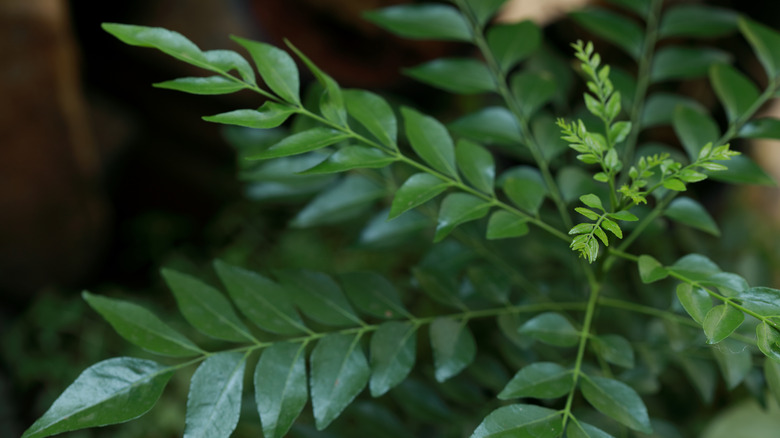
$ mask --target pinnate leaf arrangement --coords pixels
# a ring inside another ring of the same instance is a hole
[[[456,0],[396,6],[367,13],[367,19],[401,37],[472,44],[478,57],[437,59],[406,70],[406,75],[453,94],[484,96],[485,107],[445,124],[413,107],[392,105],[374,92],[343,88],[290,43],[285,49],[233,36],[250,58],[228,50],[203,51],[185,37],[167,29],[105,23],[104,29],[126,44],[153,48],[210,73],[206,76],[178,78],[154,86],[203,96],[252,90],[264,99],[262,106],[203,117],[207,121],[225,125],[242,158],[242,175],[257,198],[309,195],[311,199],[293,220],[292,227],[311,227],[334,223],[386,204],[360,233],[362,243],[389,244],[420,230],[430,230],[433,243],[405,278],[388,278],[375,272],[325,273],[296,269],[259,273],[220,261],[214,263],[221,290],[195,277],[171,270],[161,271],[185,319],[197,332],[225,343],[222,348],[207,351],[144,308],[132,303],[85,292],[82,297],[126,340],[167,360],[115,357],[90,366],[22,436],[29,438],[129,421],[151,409],[175,371],[194,366],[183,424],[185,436],[228,437],[236,429],[241,413],[247,371],[264,437],[272,438],[294,433],[301,414],[322,431],[357,400],[390,398],[413,419],[401,421],[388,405],[363,402],[348,414],[396,436],[425,436],[421,424],[435,424],[440,436],[593,437],[631,436],[632,431],[659,436],[690,436],[659,394],[666,374],[684,373],[703,403],[710,403],[719,381],[731,389],[743,383],[759,398],[780,395],[780,290],[751,286],[739,274],[723,271],[705,255],[691,254],[669,261],[669,251],[646,255],[635,248],[653,249],[659,226],[674,224],[718,236],[719,226],[687,188],[708,178],[730,183],[773,184],[753,160],[729,148],[739,138],[780,138],[780,120],[755,118],[758,109],[777,94],[780,84],[780,33],[730,11],[701,4],[664,4],[659,0],[611,0],[613,8],[592,7],[572,14],[573,21],[629,57],[635,74],[606,65],[592,43],[577,41],[563,58],[543,43],[540,29],[531,22],[500,24],[491,22],[503,0]],[[742,34],[767,76],[753,79],[731,65],[731,55],[706,44],[728,34]],[[694,99],[674,92],[676,81],[707,77],[726,117],[720,123]],[[583,107],[561,116],[578,75],[584,84]],[[672,126],[678,145],[644,144],[655,128]],[[304,65],[315,79],[314,92],[302,93],[298,65]],[[349,426],[334,431],[349,437]]]

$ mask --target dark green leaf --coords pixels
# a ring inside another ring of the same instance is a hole
[[[399,5],[368,12],[364,16],[370,21],[390,31],[403,37],[415,39],[423,39],[471,41],[472,37],[470,27],[466,20],[454,7],[438,4],[420,4],[418,5]]]
[[[548,312],[539,315],[526,322],[518,330],[521,335],[528,335],[535,339],[551,345],[563,347],[570,347],[578,344],[580,340],[580,333],[564,316],[558,313]]]
[[[311,395],[314,414],[317,429],[321,430],[327,427],[352,401],[363,389],[369,381],[370,369],[359,343],[359,335],[335,334],[330,334],[320,340],[312,352],[310,359],[311,375]]]
[[[695,161],[697,158],[701,149],[708,143],[717,141],[720,136],[720,131],[716,123],[705,113],[683,106],[677,106],[674,111],[673,126],[676,133],[691,161]]]
[[[474,94],[494,91],[496,87],[495,82],[487,66],[481,61],[470,58],[440,58],[421,65],[403,70],[404,73],[424,83],[450,92],[462,94]]]
[[[547,189],[539,171],[534,168],[528,167],[519,167],[506,172],[501,176],[500,181],[503,190],[512,202],[522,209],[533,214],[537,213],[547,193]]]
[[[173,373],[173,368],[148,360],[124,357],[102,361],[88,368],[58,397],[47,411],[23,433],[22,438],[38,438],[69,431],[124,422],[139,417],[153,407]]]
[[[246,85],[240,82],[228,79],[222,76],[212,76],[208,77],[186,77],[153,84],[154,87],[173,90],[200,95],[217,95],[234,93],[242,89],[246,88]]]
[[[326,274],[305,270],[284,270],[276,273],[284,287],[293,295],[295,302],[304,314],[316,321],[331,326],[347,326],[362,323],[345,297],[340,287]]]
[[[301,59],[317,80],[320,85],[324,88],[324,92],[320,95],[319,107],[322,114],[326,119],[340,126],[347,126],[347,112],[342,91],[340,87],[336,81],[320,69],[306,56],[289,41],[284,40],[288,47]]]
[[[780,402],[780,362],[773,360],[765,360],[763,369],[766,382],[771,392],[774,396],[776,401]]]
[[[762,353],[775,362],[780,362],[780,333],[777,329],[772,327],[767,322],[759,323],[756,329],[757,339],[757,344]]]
[[[732,298],[742,293],[749,288],[749,285],[745,279],[736,274],[724,272],[720,272],[705,278],[707,279],[700,280],[700,284],[713,286],[717,287],[721,295]]]
[[[520,72],[513,75],[510,80],[510,87],[512,92],[518,101],[522,112],[525,117],[529,118],[542,106],[551,100],[555,94],[557,87],[552,76],[545,72]]]
[[[479,111],[461,118],[449,125],[450,129],[456,134],[479,142],[483,142],[510,145],[521,143],[522,138],[520,129],[515,116],[504,107],[488,107]]]
[[[130,342],[151,352],[163,355],[177,357],[186,357],[205,353],[201,349],[184,336],[167,325],[145,308],[122,300],[110,298],[83,292],[82,296],[92,308],[103,316],[119,334]]]
[[[738,184],[749,184],[771,186],[776,186],[777,184],[773,177],[768,174],[752,159],[744,155],[734,156],[729,160],[718,162],[728,166],[726,170],[707,172],[709,178],[723,182]]]
[[[458,192],[450,194],[442,201],[438,215],[436,233],[435,231],[434,242],[438,242],[442,240],[454,230],[458,226],[464,223],[482,218],[489,212],[491,205],[487,202],[473,195]]]
[[[206,437],[229,437],[235,429],[240,415],[244,372],[246,361],[246,355],[235,352],[222,352],[209,357],[200,365],[193,375],[187,401],[186,424],[184,436],[189,438]]]
[[[360,310],[372,316],[385,319],[392,319],[409,314],[403,305],[397,291],[391,282],[381,275],[371,272],[356,272],[340,275],[339,279],[348,298]]]
[[[498,12],[501,7],[508,0],[465,0],[469,7],[473,12],[480,26],[485,24],[490,18]]]
[[[759,118],[750,120],[742,126],[738,133],[738,137],[745,138],[757,138],[780,139],[780,120],[769,118]]]
[[[705,333],[708,339],[708,343],[713,344],[717,343],[725,339],[739,327],[744,320],[744,315],[741,311],[730,305],[726,304],[721,304],[710,309],[707,313],[702,324]]]
[[[438,391],[425,383],[419,380],[412,378],[408,378],[390,392],[396,402],[411,418],[418,419],[429,422],[444,421],[451,421],[456,417],[453,412],[442,399]]]
[[[504,389],[498,394],[498,398],[504,400],[529,397],[545,399],[557,398],[567,394],[571,391],[574,383],[572,370],[567,369],[556,363],[548,362],[537,362],[525,367],[516,373],[514,377],[509,381]]]
[[[377,149],[360,146],[351,145],[340,148],[325,160],[313,167],[301,173],[304,174],[318,174],[342,172],[353,169],[366,168],[383,168],[397,160],[393,157]]]
[[[652,430],[646,407],[636,392],[629,386],[617,380],[599,377],[592,377],[588,376],[582,379],[580,386],[583,395],[590,404],[603,414],[634,430],[650,434]]]
[[[453,277],[435,268],[417,267],[412,269],[413,274],[420,286],[427,295],[440,303],[448,306],[463,309],[467,309],[459,295],[458,285]]]
[[[395,115],[391,107],[383,98],[376,94],[367,91],[354,89],[356,90],[344,90],[343,95],[347,110],[350,116],[360,123],[384,145],[389,146],[396,147],[397,135],[397,123]]]
[[[664,212],[665,216],[675,221],[701,230],[716,236],[720,235],[719,229],[713,218],[709,214],[703,206],[691,198],[685,197],[679,197],[672,201]]]
[[[561,412],[554,410],[534,405],[520,404],[515,404],[498,408],[488,415],[477,428],[470,438],[501,438],[505,437],[522,438],[556,438],[561,436],[562,430]]]
[[[486,238],[491,240],[515,237],[520,237],[528,233],[529,229],[527,223],[529,219],[519,217],[506,211],[501,210],[492,214],[488,222]]]
[[[203,120],[211,122],[260,129],[265,129],[278,127],[288,119],[290,115],[296,112],[294,108],[287,105],[276,103],[268,100],[262,107],[257,110],[245,109],[236,110],[211,116],[204,116]]]
[[[509,304],[509,296],[511,292],[511,279],[506,275],[506,271],[499,268],[493,265],[472,265],[467,270],[468,278],[478,294],[492,302],[498,304]]]
[[[710,80],[717,95],[724,107],[727,115],[730,122],[734,122],[739,118],[744,115],[759,98],[759,90],[751,80],[734,68],[725,64],[715,64],[709,69]]]
[[[304,407],[308,396],[306,380],[305,345],[283,342],[276,342],[263,351],[254,373],[255,399],[259,414],[262,423],[264,436],[268,438],[280,438],[286,435],[293,423]]]
[[[529,20],[517,23],[509,24],[500,24],[492,26],[487,32],[486,36],[489,48],[503,71],[507,72],[518,63],[525,59],[539,47],[541,42],[541,32],[537,24]]]
[[[706,75],[711,65],[718,63],[727,63],[731,60],[731,56],[727,53],[716,49],[700,47],[698,48],[693,48],[674,46],[668,46],[658,50],[653,60],[650,76],[652,82],[657,82],[675,79],[686,79],[698,77]]]
[[[698,102],[692,99],[682,96],[669,93],[659,92],[651,95],[647,100],[642,113],[641,124],[643,128],[661,125],[671,124],[674,118],[674,111],[677,106],[682,106],[687,107],[699,113],[705,113],[706,109]]]
[[[254,339],[248,329],[238,317],[227,299],[216,289],[191,276],[165,269],[161,272],[168,286],[172,291],[176,299],[179,309],[190,324],[204,334],[219,339],[240,342]]]
[[[397,191],[393,200],[389,215],[389,219],[393,219],[408,210],[418,206],[437,196],[449,187],[450,183],[444,181],[437,177],[427,173],[418,173],[413,175],[408,179],[404,183]]]
[[[726,339],[712,349],[713,354],[717,362],[729,390],[733,389],[741,383],[748,375],[751,371],[753,366],[752,355],[751,351],[741,342],[731,339]]]
[[[214,264],[216,270],[221,280],[224,284],[230,296],[240,311],[250,320],[262,329],[273,333],[289,335],[300,334],[307,330],[303,322],[294,307],[289,292],[274,282],[256,273],[217,260]]]
[[[111,23],[103,23],[101,26],[105,31],[113,35],[126,44],[135,46],[155,48],[175,58],[194,65],[205,66],[206,62],[206,58],[201,50],[187,38],[176,32],[161,28]]]
[[[705,359],[681,355],[678,357],[679,362],[691,383],[699,393],[704,401],[709,404],[713,401],[714,393],[719,380],[714,366],[711,359]]]
[[[473,361],[476,353],[476,344],[473,336],[467,325],[467,321],[440,317],[434,320],[430,327],[430,339],[434,357],[435,377],[438,382],[443,382],[458,374]]]
[[[623,337],[618,335],[609,334],[605,335],[595,336],[592,340],[594,349],[598,355],[608,362],[627,368],[634,368],[634,351],[630,342]]]
[[[376,397],[381,396],[404,380],[412,369],[416,358],[416,327],[410,323],[394,322],[387,322],[381,324],[371,339],[370,348],[370,359],[372,371],[369,385],[372,396]]]
[[[649,13],[651,8],[651,0],[608,0],[608,2],[624,8],[637,14],[642,17],[646,17]]]
[[[338,222],[363,211],[371,206],[376,200],[386,195],[386,189],[367,177],[357,174],[349,174],[336,184],[319,194],[300,211],[291,222],[291,226],[303,228]]]
[[[361,232],[359,243],[362,246],[374,248],[381,248],[393,246],[400,244],[417,235],[420,230],[428,228],[431,223],[429,219],[420,213],[415,211],[409,211],[393,219],[389,220],[389,209],[385,209],[378,213]]]
[[[757,22],[744,17],[739,17],[738,24],[740,30],[747,40],[748,40],[770,79],[777,77],[780,72],[780,35],[777,31]]]
[[[664,268],[662,264],[652,257],[648,255],[640,255],[638,261],[638,267],[641,280],[643,283],[647,284],[655,282],[665,278],[669,275],[668,271]]]
[[[300,105],[300,83],[298,70],[294,60],[287,52],[271,45],[234,36],[232,39],[244,47],[250,54],[260,75],[271,90],[287,102]]]
[[[589,424],[579,420],[576,424],[572,422],[567,428],[567,438],[614,438],[613,436]]]
[[[485,193],[492,194],[495,175],[495,166],[492,154],[481,146],[473,142],[461,138],[456,145],[456,161],[460,171],[466,179],[477,189]]]
[[[644,37],[644,30],[634,21],[624,16],[602,8],[589,8],[571,14],[574,20],[588,30],[596,34],[610,42],[620,47],[635,59],[640,57],[642,49]]]
[[[676,37],[714,37],[723,36],[736,30],[738,14],[730,10],[701,4],[681,4],[670,8],[664,12],[658,32],[661,38]]]
[[[457,175],[453,142],[445,127],[438,120],[407,107],[402,107],[401,112],[404,120],[406,135],[414,151],[427,163],[436,170],[446,175],[453,177]]]
[[[350,135],[334,129],[318,127],[291,135],[258,154],[248,157],[251,160],[257,160],[282,157],[301,154],[323,148],[339,142],[346,139],[350,138]]]
[[[699,254],[689,254],[677,260],[669,269],[683,275],[689,279],[703,281],[720,272],[720,268],[708,258]]]
[[[742,291],[736,296],[742,302],[742,306],[765,317],[775,317],[780,316],[780,290],[767,287],[755,287]]]
[[[712,300],[707,292],[700,288],[695,288],[685,282],[677,286],[676,293],[678,298],[683,307],[690,316],[699,324],[703,324],[705,317],[712,307]]]

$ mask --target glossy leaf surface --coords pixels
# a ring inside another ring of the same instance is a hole
[[[471,183],[474,187],[483,192],[489,194],[493,193],[493,188],[495,176],[495,166],[492,154],[487,150],[481,146],[473,142],[461,138],[456,145],[456,161],[459,169],[467,181]]]
[[[280,438],[286,435],[295,420],[303,409],[308,398],[305,357],[305,346],[297,343],[276,342],[264,350],[257,364],[254,375],[255,399],[265,436],[271,438]]]
[[[295,62],[289,54],[283,50],[266,43],[258,42],[233,36],[233,40],[243,46],[250,54],[261,76],[271,90],[288,102],[295,103],[300,103],[300,84],[299,73]]]
[[[455,161],[454,144],[446,128],[438,120],[407,107],[402,107],[401,111],[405,125],[406,134],[413,149],[423,160],[436,170],[446,175],[454,177],[457,173]]]
[[[451,184],[435,176],[425,173],[417,173],[408,178],[401,187],[397,190],[390,209],[389,219],[393,219],[406,211],[418,206],[434,198],[446,190]]]
[[[504,107],[488,107],[473,113],[459,119],[449,125],[450,129],[456,134],[470,139],[479,142],[511,145],[519,143],[522,139],[520,129],[515,116]]]
[[[257,110],[243,109],[236,110],[211,116],[204,116],[203,120],[211,122],[245,127],[259,129],[266,129],[278,127],[288,119],[296,110],[290,106],[268,101],[262,107]]]
[[[374,272],[356,272],[340,275],[339,279],[347,296],[354,305],[363,312],[375,317],[385,319],[392,319],[408,314],[396,289],[391,282],[384,277]]]
[[[436,381],[443,382],[458,374],[473,361],[476,353],[476,344],[474,338],[465,321],[461,321],[450,318],[438,317],[430,326],[430,339],[433,350]]]
[[[466,41],[470,41],[472,37],[470,27],[459,11],[450,6],[438,4],[422,4],[418,5],[399,5],[369,12],[364,15],[368,20],[394,33],[406,38]]]
[[[405,69],[404,73],[426,84],[454,93],[463,94],[473,94],[494,91],[496,87],[490,71],[484,63],[475,59],[467,58],[440,58],[412,68]]]
[[[489,218],[486,238],[490,240],[517,237],[525,236],[530,231],[527,224],[528,218],[522,218],[508,212],[501,210],[493,213]]]
[[[397,123],[395,115],[392,109],[385,99],[378,95],[367,91],[354,89],[356,90],[344,90],[343,95],[347,111],[351,117],[355,119],[360,123],[383,144],[395,146],[397,139]]]
[[[293,295],[295,302],[305,315],[323,324],[331,326],[345,326],[362,323],[358,317],[341,289],[333,279],[325,274],[307,270],[285,270],[276,273],[284,287]]]
[[[372,337],[370,344],[370,362],[372,372],[369,385],[372,396],[377,397],[382,395],[400,383],[407,377],[415,362],[416,356],[416,327],[409,323],[403,322],[387,322],[380,325]]]
[[[582,380],[580,384],[583,395],[590,404],[599,411],[631,429],[645,433],[651,433],[652,431],[646,407],[634,389],[617,380],[599,377],[587,377]]]
[[[569,393],[574,383],[572,371],[556,363],[550,362],[536,362],[525,367],[518,371],[515,375],[498,395],[498,398],[503,400],[528,397],[546,399],[558,398]]]
[[[655,282],[665,278],[668,276],[668,271],[664,268],[662,264],[652,257],[647,255],[640,255],[638,261],[638,267],[641,281],[646,284]]]
[[[568,320],[561,314],[551,312],[547,312],[539,315],[528,321],[519,328],[519,334],[530,336],[535,339],[548,344],[563,347],[570,347],[575,345],[579,342],[580,334]]]
[[[679,197],[672,201],[664,212],[665,216],[675,221],[701,230],[716,236],[720,236],[720,231],[714,220],[703,206],[691,198],[687,197]]]
[[[517,404],[498,408],[489,414],[477,428],[470,438],[499,438],[503,437],[526,438],[558,438],[562,432],[562,424],[559,411],[533,405]]]
[[[229,437],[235,429],[240,415],[244,372],[246,361],[246,355],[239,353],[218,353],[206,359],[195,372],[192,378],[187,402],[186,425],[184,433],[184,438],[213,437]]]
[[[323,127],[317,127],[294,134],[287,137],[263,151],[247,158],[251,160],[261,160],[296,155],[320,149],[334,144],[349,138],[349,135],[337,130]]]
[[[490,208],[490,204],[483,200],[473,195],[458,192],[450,194],[442,201],[438,216],[436,232],[435,231],[434,242],[440,241],[450,234],[454,228],[463,223],[479,219],[487,215]]]
[[[222,76],[211,76],[209,77],[185,77],[153,84],[154,87],[184,92],[192,94],[203,95],[217,95],[234,93],[247,87],[240,82],[231,80]]]

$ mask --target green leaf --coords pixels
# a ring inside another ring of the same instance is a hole
[[[351,169],[370,168],[379,168],[386,167],[397,159],[388,155],[380,150],[362,146],[351,145],[340,148],[325,160],[313,167],[301,173],[304,174],[322,174],[343,172]]]
[[[703,206],[691,198],[685,197],[681,197],[672,201],[664,212],[665,216],[675,221],[701,230],[716,236],[720,235],[719,229],[713,218],[709,214]]]
[[[167,269],[163,269],[162,274],[168,286],[172,290],[180,310],[187,321],[202,333],[215,338],[231,341],[241,342],[255,340],[248,329],[238,317],[227,299],[216,289],[191,276]]]
[[[203,120],[211,122],[260,129],[265,129],[278,127],[288,119],[290,115],[296,112],[294,108],[287,105],[276,103],[268,100],[262,107],[257,110],[245,109],[236,110],[211,116],[204,116]]]
[[[683,79],[688,79],[706,75],[711,65],[718,63],[727,63],[731,60],[731,56],[727,53],[716,49],[701,47],[694,48],[674,46],[667,46],[658,50],[653,59],[650,76],[652,82],[659,82],[668,80]]]
[[[430,326],[430,340],[433,351],[435,370],[435,377],[438,382],[443,382],[458,374],[474,360],[476,352],[476,342],[465,320],[456,320],[451,318],[437,317]]]
[[[638,267],[641,281],[646,284],[652,283],[668,277],[669,274],[662,264],[652,257],[648,255],[640,255],[638,261]]]
[[[89,367],[58,397],[47,411],[24,432],[22,438],[35,438],[48,436],[69,431],[124,422],[141,416],[153,407],[173,373],[174,368],[148,360],[125,357],[120,357],[99,362]]]
[[[440,58],[411,68],[404,69],[404,73],[421,82],[453,93],[464,94],[474,94],[495,91],[496,86],[491,73],[485,64],[477,59],[467,58]]]
[[[294,134],[287,137],[258,154],[246,157],[251,160],[259,160],[296,155],[320,149],[350,138],[350,134],[344,133],[338,130],[321,127],[317,127]]]
[[[698,102],[690,98],[670,93],[659,92],[650,95],[646,102],[642,112],[641,125],[644,128],[661,125],[666,125],[671,124],[674,118],[674,111],[677,106],[683,106],[699,113],[705,113],[706,109]]]
[[[455,151],[457,164],[460,171],[466,179],[469,182],[477,189],[485,193],[492,194],[493,190],[495,175],[495,166],[492,154],[480,145],[465,139],[460,139],[457,144]]]
[[[487,21],[497,13],[501,7],[508,0],[465,0],[469,7],[473,12],[480,26],[484,25]]]
[[[458,192],[450,194],[442,201],[439,212],[437,222],[437,226],[434,238],[434,242],[439,242],[452,232],[455,228],[463,223],[479,219],[487,215],[490,209],[491,204],[473,195]]]
[[[579,420],[576,424],[572,422],[567,428],[567,438],[614,438],[613,436],[589,424]]]
[[[581,381],[580,386],[583,395],[592,406],[602,413],[624,425],[634,430],[644,433],[651,433],[652,429],[646,407],[636,391],[627,385],[617,380],[599,377],[586,376]]]
[[[469,280],[476,290],[477,294],[496,304],[509,304],[509,298],[511,291],[511,279],[506,275],[506,271],[499,268],[493,265],[475,265],[467,267],[467,274]]]
[[[754,287],[740,292],[736,297],[742,302],[742,306],[765,317],[776,317],[780,316],[780,290],[767,287]]]
[[[255,398],[265,437],[270,438],[280,438],[286,435],[288,431],[306,404],[308,394],[306,380],[305,345],[286,342],[276,342],[264,350],[256,367],[254,375]]]
[[[393,6],[365,13],[364,17],[370,21],[396,34],[406,38],[417,39],[452,40],[459,41],[472,41],[472,36],[469,24],[456,8],[439,4],[420,4],[418,5],[405,5]]]
[[[517,331],[522,335],[527,335],[539,341],[552,345],[562,347],[569,347],[577,345],[580,339],[580,333],[564,316],[558,313],[550,312],[545,312],[531,319],[522,325]]]
[[[179,33],[158,27],[151,27],[111,23],[103,23],[101,26],[105,31],[113,35],[126,44],[135,46],[155,48],[172,57],[191,64],[202,66],[206,64],[206,58],[202,51],[193,43],[188,39]]]
[[[691,280],[703,281],[720,272],[720,268],[708,258],[699,254],[689,254],[677,260],[669,269],[682,275]]]
[[[691,383],[701,396],[706,403],[712,403],[714,395],[715,389],[718,383],[717,373],[713,364],[712,360],[695,357],[680,355],[678,358],[680,364]]]
[[[680,180],[676,178],[671,178],[669,179],[665,179],[662,184],[664,188],[675,191],[681,192],[686,191],[686,187],[685,183]]]
[[[593,347],[596,353],[608,362],[630,369],[634,367],[634,351],[631,343],[626,339],[619,335],[610,334],[592,337]]]
[[[638,221],[638,217],[633,214],[627,210],[623,210],[613,213],[608,213],[607,216],[614,219],[622,221]]]
[[[216,271],[238,309],[251,321],[263,330],[273,333],[288,335],[299,334],[308,331],[294,307],[289,292],[274,282],[256,273],[216,260],[214,264]]]
[[[589,207],[603,211],[604,209],[601,199],[596,195],[591,193],[584,195],[579,198],[581,202]]]
[[[520,129],[517,120],[513,114],[503,107],[487,107],[469,115],[463,117],[450,124],[449,126],[453,133],[479,142],[491,143],[507,145],[512,145],[520,143],[522,139]]]
[[[372,373],[369,385],[372,397],[379,397],[406,379],[415,362],[416,356],[416,327],[410,323],[404,322],[385,322],[379,326],[370,343],[370,358]]]
[[[608,139],[611,144],[616,145],[624,141],[628,136],[632,128],[631,122],[625,121],[621,121],[613,124],[609,131]],[[610,168],[615,168],[615,165],[609,165]]]
[[[602,8],[588,8],[570,14],[575,21],[590,31],[623,49],[634,59],[638,59],[641,54],[644,37],[644,31],[636,22],[624,16]]]
[[[371,272],[355,272],[340,275],[339,278],[347,297],[358,309],[374,317],[385,319],[392,319],[409,314],[403,305],[397,291],[391,282],[381,275]]]
[[[681,283],[676,290],[676,294],[683,307],[690,316],[699,324],[703,324],[706,316],[712,307],[712,300],[707,292],[700,288],[695,288],[687,283]]]
[[[391,107],[381,96],[367,91],[354,89],[356,90],[344,90],[343,95],[348,114],[360,123],[384,145],[396,148],[397,136],[397,123],[395,115]]]
[[[712,38],[726,35],[736,30],[738,14],[733,11],[727,9],[700,4],[682,4],[671,7],[664,12],[658,32],[661,38],[678,37],[693,37]]]
[[[741,128],[736,136],[743,138],[757,138],[780,139],[780,120],[771,118],[760,118],[747,121]]]
[[[405,126],[406,135],[414,151],[427,163],[436,170],[446,175],[453,177],[457,176],[453,141],[446,129],[438,120],[407,107],[402,107],[401,111]]]
[[[203,354],[204,352],[187,338],[164,323],[159,318],[143,307],[122,300],[110,298],[83,292],[82,296],[94,310],[101,314],[123,338],[134,344],[151,352],[166,356],[185,357]]]
[[[252,85],[256,85],[254,72],[250,64],[240,55],[237,52],[229,50],[210,50],[203,53],[206,65],[201,67],[220,73],[227,73],[233,70],[237,71],[243,81]]]
[[[725,64],[715,64],[709,69],[710,80],[717,95],[724,107],[729,121],[733,122],[745,114],[759,98],[759,90],[751,80],[734,68]]]
[[[242,89],[247,88],[245,84],[220,76],[211,76],[209,77],[186,77],[152,84],[157,88],[168,89],[192,94],[203,95],[217,95],[234,93]]]
[[[725,339],[739,327],[744,320],[744,315],[741,311],[730,305],[726,304],[721,304],[710,309],[707,313],[702,324],[705,333],[708,339],[708,344],[715,344]]]
[[[756,328],[757,340],[757,345],[762,353],[775,362],[780,362],[780,332],[765,322],[761,322]]]
[[[713,286],[717,287],[721,295],[733,298],[749,289],[749,285],[745,279],[736,274],[724,272],[719,272],[703,280],[700,280],[700,284]]]
[[[349,174],[337,183],[320,193],[301,210],[289,224],[294,227],[304,228],[339,222],[369,208],[374,201],[386,195],[386,189],[367,177],[357,174]]]
[[[537,169],[529,167],[519,167],[506,172],[501,176],[500,181],[503,190],[512,202],[522,209],[533,214],[537,213],[544,199],[548,192],[541,175]]]
[[[609,219],[604,218],[601,224],[602,228],[610,232],[620,239],[624,238],[623,237],[622,231],[620,227],[616,223]]]
[[[771,392],[774,396],[776,401],[780,402],[780,362],[773,360],[765,360],[763,368],[764,372],[765,379],[769,388]]]
[[[547,399],[557,398],[567,394],[571,391],[574,383],[572,370],[565,368],[557,363],[549,362],[536,362],[525,367],[518,371],[515,375],[507,384],[497,397],[502,400],[530,397],[534,398]]]
[[[506,211],[501,210],[492,214],[489,220],[486,234],[486,238],[490,240],[517,237],[523,236],[529,232],[527,223],[529,219],[519,217]]]
[[[711,349],[720,369],[729,390],[736,388],[748,375],[752,370],[753,366],[752,355],[751,351],[740,342],[732,339],[725,339],[716,347]]]
[[[727,166],[726,170],[707,172],[709,178],[719,181],[736,184],[748,184],[770,186],[777,186],[777,182],[752,159],[744,155],[730,157],[731,159],[722,163]]]
[[[340,87],[336,81],[320,69],[306,56],[289,41],[284,40],[288,47],[301,59],[317,80],[320,85],[324,88],[324,92],[320,95],[319,107],[322,114],[326,119],[340,126],[347,126],[347,112],[342,91]]]
[[[470,438],[500,438],[504,437],[523,438],[558,438],[562,433],[561,412],[554,410],[534,405],[520,404],[514,404],[496,409],[487,416],[472,434]]]
[[[341,289],[330,276],[322,273],[305,270],[283,270],[275,273],[282,284],[293,296],[296,304],[305,315],[320,323],[330,326],[348,326],[362,323],[352,308]]]
[[[738,25],[740,30],[750,44],[764,68],[770,80],[777,77],[780,73],[780,35],[777,31],[757,22],[741,16],[738,21]]]
[[[541,31],[536,23],[529,20],[511,24],[498,24],[490,27],[487,32],[486,37],[489,47],[500,67],[502,71],[507,72],[518,63],[524,60],[532,53],[538,49],[541,43]]]
[[[322,430],[338,417],[341,413],[363,389],[369,381],[370,369],[359,343],[360,335],[330,334],[319,340],[310,357],[311,377],[311,396],[316,426],[318,430]]]
[[[557,87],[551,75],[545,72],[533,72],[523,71],[513,75],[510,80],[510,89],[518,101],[521,111],[526,118],[530,118],[539,108],[551,100],[557,91]]]
[[[240,416],[244,372],[247,355],[235,352],[222,352],[209,357],[199,366],[193,375],[187,401],[186,424],[184,437],[229,437],[236,427]]]
[[[299,73],[295,62],[287,52],[271,45],[234,36],[231,38],[245,48],[250,54],[260,75],[271,90],[287,102],[300,105],[300,84]]]
[[[392,203],[388,219],[395,218],[406,211],[418,206],[432,199],[446,190],[451,184],[435,176],[427,173],[418,173],[413,175],[408,179],[404,183],[396,192],[395,196]]]
[[[427,267],[416,267],[412,269],[414,277],[420,287],[429,297],[438,302],[447,306],[461,309],[462,310],[467,308],[460,298],[458,291],[458,284],[452,276],[444,272],[439,269]]]
[[[363,247],[376,248],[385,248],[399,245],[416,236],[420,230],[427,229],[430,225],[430,220],[419,212],[413,211],[409,211],[394,219],[388,219],[389,213],[389,209],[384,209],[375,215],[361,232],[359,240],[359,245]]]
[[[708,143],[717,141],[720,136],[720,131],[716,123],[705,113],[683,106],[679,106],[674,109],[673,124],[674,130],[692,162],[697,159],[701,149]]]
[[[651,0],[607,0],[608,2],[616,5],[633,12],[642,17],[646,17],[650,13],[651,7]]]

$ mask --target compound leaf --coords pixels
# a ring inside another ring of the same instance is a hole
[[[370,360],[372,372],[369,384],[371,395],[377,397],[382,395],[400,383],[407,377],[415,362],[416,356],[416,326],[406,322],[386,322],[381,324],[373,336],[370,343]]]
[[[269,438],[280,438],[286,435],[293,423],[305,406],[308,396],[306,380],[305,345],[283,342],[277,342],[264,350],[256,367],[254,375],[255,398],[260,418],[262,423],[264,435]]]
[[[582,394],[591,405],[603,414],[634,430],[650,434],[652,430],[646,407],[636,391],[627,385],[619,381],[607,378],[586,376],[581,382]]]
[[[245,48],[250,54],[260,75],[271,90],[287,102],[300,105],[300,84],[299,73],[295,62],[289,54],[283,50],[269,44],[233,36],[232,39]]]
[[[184,433],[184,438],[211,437],[229,437],[237,425],[240,415],[244,372],[246,361],[246,355],[235,352],[222,352],[209,357],[200,365],[193,375],[187,402],[186,425]]]
[[[465,321],[461,321],[450,318],[438,317],[430,326],[430,340],[434,355],[435,377],[438,382],[443,382],[458,374],[474,360],[476,352],[476,344],[474,338]]]

